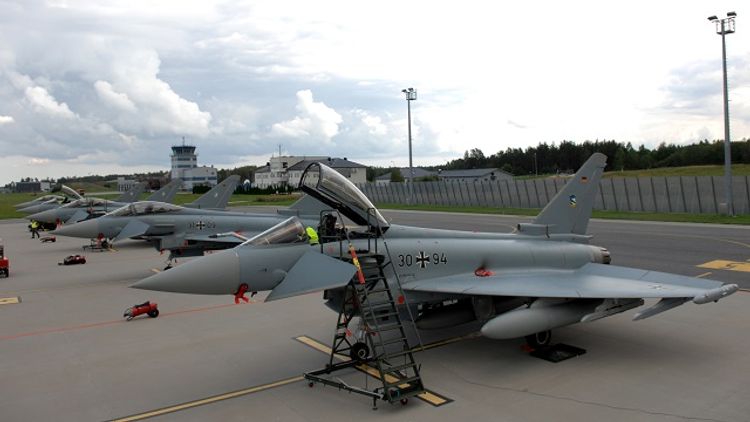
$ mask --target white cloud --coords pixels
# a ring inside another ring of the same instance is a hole
[[[9,124],[14,122],[14,118],[11,116],[0,115],[0,125]]]
[[[126,94],[115,92],[112,86],[109,82],[99,80],[94,83],[95,89],[100,98],[109,105],[121,110],[131,112],[136,112],[136,105],[130,100]]]
[[[37,86],[33,87],[27,87],[25,90],[25,94],[26,98],[37,112],[44,113],[69,119],[76,117],[76,115],[71,111],[66,103],[58,103],[48,92],[45,88]]]
[[[169,146],[185,136],[198,146],[201,163],[263,164],[280,142],[288,153],[339,155],[379,165],[404,164],[407,148],[406,104],[400,90],[411,85],[419,90],[419,100],[411,102],[415,163],[432,164],[462,155],[465,149],[480,148],[488,155],[510,147],[523,148],[538,143],[603,138],[650,145],[723,137],[720,80],[720,45],[701,2],[632,2],[608,7],[608,12],[579,0],[562,4],[542,1],[531,19],[507,19],[499,26],[498,16],[528,16],[528,6],[518,3],[470,2],[425,4],[384,0],[363,15],[360,4],[343,2],[227,2],[216,0],[163,0],[146,9],[116,0],[15,2],[0,13],[0,116],[13,116],[12,124],[1,125],[0,150],[51,161],[49,165],[32,167],[35,172],[66,168],[168,165]],[[736,140],[750,135],[750,31],[739,31],[728,38],[732,135]],[[669,16],[669,24],[634,32],[632,22],[641,22],[644,16]],[[27,164],[25,159],[9,167],[7,158],[0,166],[2,176]],[[416,25],[400,24],[406,16],[420,16]],[[87,163],[65,161],[79,156]]]
[[[27,161],[27,164],[32,165],[45,165],[49,163],[50,161],[49,159],[31,158]]]
[[[313,141],[320,141],[327,142],[339,132],[339,125],[342,121],[342,116],[333,109],[327,106],[322,102],[314,102],[311,90],[303,90],[296,93],[297,101],[296,109],[300,114],[291,120],[273,124],[271,132],[272,136],[280,138],[307,139]]]

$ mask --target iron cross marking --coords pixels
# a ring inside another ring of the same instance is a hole
[[[416,262],[420,267],[422,269],[426,268],[427,264],[431,261],[428,255],[425,255],[424,251],[420,251],[419,255],[415,257]]]
[[[201,230],[207,225],[201,220],[200,220],[194,225]]]

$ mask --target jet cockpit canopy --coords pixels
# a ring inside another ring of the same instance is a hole
[[[257,235],[245,241],[242,245],[259,246],[300,243],[308,242],[308,237],[304,226],[297,216],[293,216]]]
[[[105,206],[110,202],[106,200],[98,198],[92,198],[83,198],[77,199],[73,201],[63,205],[62,207],[67,208],[79,208],[101,206]]]
[[[316,162],[308,166],[301,177],[299,187],[303,191],[335,209],[358,225],[367,226],[374,232],[378,231],[385,232],[390,225],[387,221],[364,194],[349,180],[340,173],[323,164]]]
[[[157,214],[167,213],[181,210],[183,208],[179,206],[167,203],[155,201],[141,201],[126,205],[113,211],[108,214],[110,216],[137,216]]]

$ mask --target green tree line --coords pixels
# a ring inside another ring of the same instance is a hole
[[[719,140],[711,141],[706,140],[690,145],[661,144],[652,150],[642,145],[636,149],[629,142],[625,144],[612,140],[577,143],[563,141],[559,145],[542,143],[535,147],[519,148],[509,148],[486,157],[480,149],[475,148],[465,152],[463,157],[449,162],[439,168],[448,169],[499,168],[515,175],[544,174],[573,171],[581,166],[589,156],[595,152],[601,152],[608,156],[606,171],[634,170],[664,167],[677,167],[695,165],[709,165],[724,164],[724,142]],[[750,140],[732,142],[732,163],[750,163]]]

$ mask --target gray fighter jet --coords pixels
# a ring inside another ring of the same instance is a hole
[[[61,192],[65,195],[47,195],[36,200],[23,203],[15,206],[18,211],[27,214],[32,214],[52,209],[58,208],[62,205],[78,199],[82,199],[84,197],[73,189],[65,185],[61,185]]]
[[[645,319],[686,303],[703,304],[716,301],[737,291],[739,286],[701,278],[609,265],[611,258],[607,249],[590,244],[586,231],[606,157],[598,153],[593,155],[532,222],[519,224],[512,234],[482,233],[417,228],[389,224],[364,195],[344,177],[322,164],[310,164],[299,183],[302,190],[324,202],[341,215],[360,227],[343,226],[340,217],[335,227],[327,222],[319,227],[321,246],[309,246],[303,225],[295,216],[236,247],[187,262],[169,271],[156,274],[134,284],[135,288],[182,293],[238,295],[245,291],[270,291],[266,302],[323,290],[328,305],[339,311],[346,302],[345,288],[358,280],[369,283],[369,275],[357,269],[353,251],[363,260],[381,262],[381,270],[393,291],[397,285],[405,292],[405,301],[419,328],[441,328],[479,320],[482,335],[495,339],[526,338],[533,346],[549,343],[551,329],[578,323],[587,323],[644,305],[644,299],[659,299],[656,303],[634,315],[635,320]]]
[[[160,202],[146,201],[134,203],[97,218],[63,226],[52,232],[51,234],[89,239],[94,238],[110,239],[110,244],[129,238],[145,239],[151,242],[158,251],[170,251],[169,262],[178,257],[202,256],[205,250],[227,249],[239,245],[250,237],[262,232],[284,220],[291,214],[305,218],[309,225],[317,225],[321,210],[328,207],[309,197],[304,197],[285,210],[280,210],[278,215],[270,214],[255,214],[183,207]]]
[[[21,203],[14,205],[14,207],[18,210],[40,204],[52,201],[62,201],[66,198],[64,196],[56,195],[44,195],[33,200]]]
[[[35,213],[26,217],[27,219],[38,221],[45,223],[72,223],[92,218],[95,218],[122,207],[137,200],[146,185],[138,184],[129,191],[121,195],[118,199],[113,201],[99,198],[89,197],[82,197],[59,207]],[[171,201],[179,188],[181,182],[178,180],[174,180],[149,196],[148,200],[159,200],[167,202]]]

